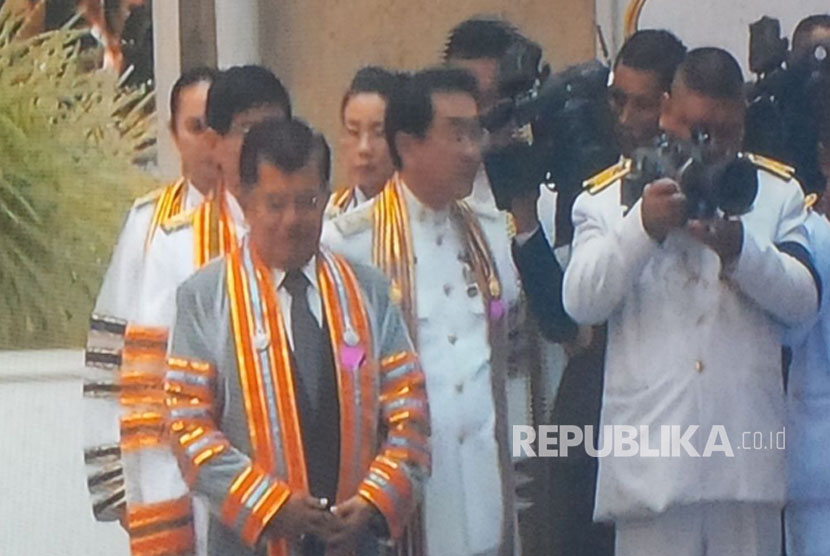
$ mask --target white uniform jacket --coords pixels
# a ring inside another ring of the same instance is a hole
[[[797,182],[758,170],[758,194],[752,210],[743,217],[743,247],[732,268],[723,268],[718,254],[681,230],[672,231],[661,245],[647,234],[641,221],[641,200],[624,214],[620,179],[593,195],[586,193],[577,198],[573,211],[575,230],[572,256],[564,276],[565,309],[579,324],[609,323],[601,425],[648,426],[649,449],[661,449],[661,426],[700,427],[689,442],[701,456],[714,427],[723,426],[734,454],[732,458],[718,450],[709,457],[690,457],[678,442],[679,457],[605,457],[600,460],[595,519],[642,518],[678,505],[710,501],[735,501],[782,504],[785,492],[785,452],[777,449],[743,450],[747,433],[762,432],[765,439],[784,428],[785,414],[781,356],[783,325],[795,325],[815,315],[818,292],[809,261],[798,260],[807,253],[803,195]],[[606,440],[603,426],[600,445]]]

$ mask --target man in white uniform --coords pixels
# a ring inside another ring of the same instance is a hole
[[[171,326],[175,319],[175,292],[177,287],[196,270],[213,258],[226,252],[244,236],[246,228],[242,211],[237,200],[240,191],[239,158],[244,134],[254,124],[269,118],[283,119],[292,116],[288,94],[278,79],[268,70],[259,66],[243,66],[228,69],[209,91],[206,116],[209,129],[207,141],[219,165],[221,173],[221,184],[216,197],[201,209],[166,221],[162,227],[162,232],[155,236],[148,251],[142,289],[142,302],[137,318],[142,325]]]
[[[511,263],[506,214],[489,211],[483,216],[460,201],[469,195],[480,161],[481,128],[479,122],[475,79],[463,70],[442,68],[418,72],[386,112],[386,131],[392,155],[399,172],[376,198],[353,211],[325,224],[322,242],[356,261],[378,264],[393,281],[421,358],[432,408],[432,475],[426,486],[423,529],[428,554],[447,556],[514,554],[514,510],[511,466],[507,443],[505,386],[507,351],[507,311],[518,301],[519,289],[516,271]]]
[[[565,274],[564,299],[566,311],[581,325],[609,321],[601,424],[637,427],[641,448],[647,437],[650,449],[668,450],[663,426],[678,425],[677,457],[604,457],[600,461],[595,519],[615,521],[617,555],[772,555],[780,552],[785,469],[783,451],[741,449],[746,433],[760,432],[767,438],[783,430],[784,400],[781,368],[781,324],[795,325],[810,318],[817,309],[819,288],[805,244],[803,196],[799,186],[779,164],[753,157],[759,163],[757,196],[750,211],[739,217],[687,221],[686,199],[676,182],[661,179],[647,186],[641,198],[627,208],[621,204],[622,179],[579,196],[572,212],[575,228],[573,254]],[[731,55],[717,48],[692,50],[678,70],[661,112],[661,128],[673,136],[689,139],[694,129],[708,131],[717,154],[733,157],[742,144],[745,107],[741,69]],[[599,442],[613,442],[604,429]]]

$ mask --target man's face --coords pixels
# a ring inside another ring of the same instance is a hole
[[[427,193],[430,198],[443,204],[462,199],[471,193],[474,179],[481,162],[481,147],[483,131],[478,118],[479,114],[475,99],[467,93],[457,92],[432,94],[433,119],[423,138],[412,137],[405,152],[401,152],[404,171],[419,174],[419,183],[431,189]]]
[[[630,156],[636,148],[649,146],[659,133],[660,108],[664,93],[660,86],[658,76],[654,71],[634,69],[621,63],[616,67],[609,91],[609,100],[615,116],[615,134],[622,153],[626,156]]]
[[[706,131],[711,137],[712,153],[715,157],[724,159],[735,155],[743,148],[745,107],[742,100],[717,99],[694,92],[684,85],[680,79],[673,85],[671,94],[664,103],[660,119],[660,128],[675,138],[689,140],[695,130]]]
[[[259,162],[259,181],[254,187],[243,194],[242,204],[246,219],[250,227],[250,238],[256,252],[268,266],[288,271],[302,268],[318,250],[324,211],[328,198],[327,187],[320,174],[318,156],[311,156],[309,162],[302,168],[292,173],[286,173],[267,162]]]
[[[240,180],[239,165],[242,146],[245,134],[253,125],[269,119],[285,119],[286,115],[280,106],[273,105],[264,105],[249,109],[233,116],[230,128],[224,136],[213,132],[213,150],[215,158],[219,164],[223,183],[228,190],[236,196],[239,192],[239,184]]]
[[[359,93],[350,97],[344,108],[342,130],[340,143],[349,185],[359,186],[368,195],[372,196],[379,192],[394,172],[394,166],[391,159],[384,131],[384,118],[387,102],[378,93]]]
[[[218,178],[218,165],[212,154],[211,149],[207,140],[208,130],[205,120],[205,113],[208,91],[210,86],[209,82],[199,82],[181,89],[178,101],[176,119],[171,126],[172,137],[179,152],[182,164],[182,175],[189,179],[199,188],[211,189]]]
[[[463,59],[457,58],[451,58],[448,62],[452,65],[466,70],[472,74],[476,80],[479,93],[479,106],[481,113],[486,113],[496,104],[499,99],[498,81],[499,65],[499,60],[494,58]]]

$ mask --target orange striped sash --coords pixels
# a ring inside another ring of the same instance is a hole
[[[247,244],[227,256],[227,285],[238,369],[248,423],[253,464],[267,473],[287,482],[292,490],[308,493],[308,483],[303,442],[295,396],[291,350],[271,273],[255,256]],[[378,384],[377,372],[373,362],[370,325],[356,277],[346,263],[334,255],[322,251],[318,256],[318,278],[324,310],[330,330],[340,396],[341,464],[337,501],[354,494],[372,459],[376,444]],[[287,540],[269,542],[268,556],[286,556],[290,554]]]

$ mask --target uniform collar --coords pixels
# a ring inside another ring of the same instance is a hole
[[[224,190],[226,205],[233,221],[239,229],[247,232],[248,228],[242,208],[237,199],[233,194],[226,190]]]
[[[423,204],[408,187],[403,180],[400,181],[406,202],[410,220],[435,225],[441,225],[448,221],[449,217],[449,206],[439,210],[434,209]]]
[[[190,180],[186,180],[185,193],[184,210],[187,211],[194,209],[203,203],[205,199],[204,195],[194,186]]]
[[[315,291],[319,291],[317,276],[316,256],[312,256],[310,260],[300,269],[308,280],[311,286]],[[274,283],[277,290],[283,287],[283,282],[287,274],[285,270],[277,268],[272,269]]]

